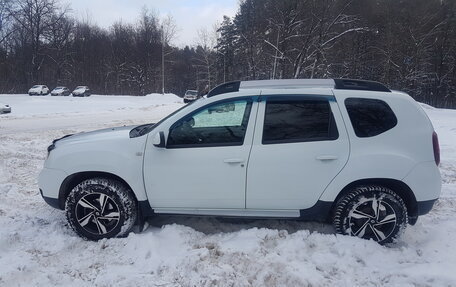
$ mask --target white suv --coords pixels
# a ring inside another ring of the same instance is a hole
[[[207,96],[173,113],[156,124],[108,129],[68,136],[55,140],[48,150],[49,154],[39,178],[40,190],[45,201],[56,208],[65,209],[68,221],[77,234],[92,240],[126,235],[136,222],[141,225],[145,217],[163,214],[175,214],[277,218],[291,218],[332,222],[337,232],[385,243],[393,241],[404,229],[407,223],[414,224],[419,216],[428,213],[439,196],[441,188],[438,139],[430,121],[419,104],[406,94],[391,91],[382,84],[368,81],[340,79],[329,80],[279,80],[231,82],[214,88]]]

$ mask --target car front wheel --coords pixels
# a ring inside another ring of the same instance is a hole
[[[120,237],[125,236],[130,232],[138,217],[137,204],[131,190],[122,183],[116,180],[104,178],[94,178],[83,181],[73,188],[67,198],[65,206],[67,220],[74,231],[81,237],[91,240],[98,240],[104,238]]]
[[[360,237],[360,238],[377,241],[378,243],[383,244],[392,242],[399,237],[404,230],[408,222],[407,208],[402,198],[393,191],[385,187],[379,186],[362,186],[354,189],[349,192],[338,201],[333,218],[333,224],[337,233]]]

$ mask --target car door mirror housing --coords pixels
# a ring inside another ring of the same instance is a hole
[[[162,131],[158,132],[160,133],[156,133],[153,139],[153,144],[155,147],[164,148],[166,147],[165,140],[164,132]]]

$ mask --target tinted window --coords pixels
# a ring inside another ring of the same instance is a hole
[[[251,101],[243,100],[234,101],[215,104],[187,116],[177,122],[171,127],[168,138],[167,147],[172,148],[199,147],[208,146],[223,146],[242,145],[243,143],[251,108]]]
[[[292,100],[290,101],[268,101],[266,107],[262,142],[265,144],[312,141],[333,140],[338,138],[338,133],[328,100]]]
[[[378,135],[395,127],[397,123],[397,119],[394,113],[388,105],[388,104],[383,101],[375,99],[353,98],[347,98],[345,101],[346,108],[356,135],[359,137],[370,137]]]

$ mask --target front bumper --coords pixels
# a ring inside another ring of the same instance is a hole
[[[53,169],[47,168],[43,168],[39,176],[38,183],[41,194],[46,203],[56,208],[60,208],[59,201],[59,196],[60,188],[63,182],[68,175],[64,171],[60,170]]]
[[[43,192],[40,188],[40,193],[44,201],[49,205],[54,208],[59,209],[60,209],[59,199],[47,197],[43,195]]]

